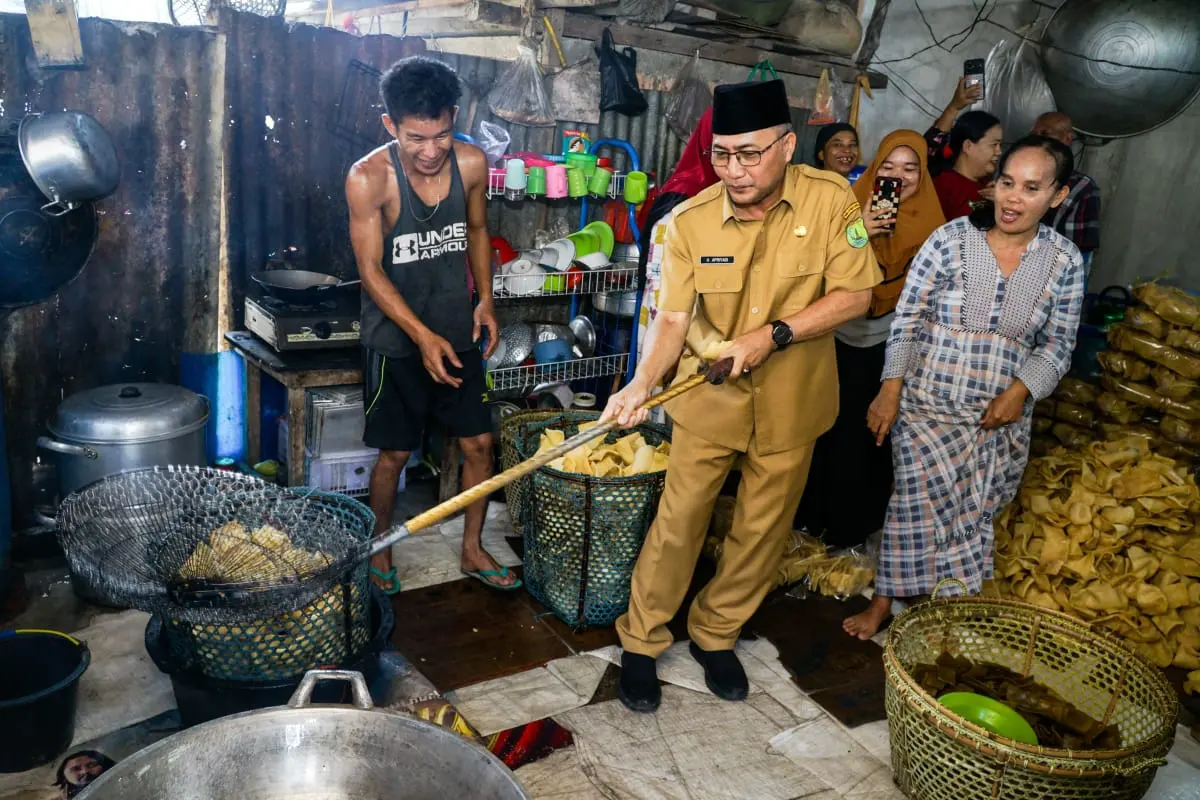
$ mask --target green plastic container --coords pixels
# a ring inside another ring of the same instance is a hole
[[[1038,744],[1037,736],[1027,721],[1017,712],[1006,705],[986,696],[968,692],[953,692],[944,695],[938,699],[939,703],[952,712],[966,720],[1002,737],[1033,746]]]

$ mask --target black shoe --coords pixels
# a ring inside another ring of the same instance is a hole
[[[652,713],[659,707],[661,699],[661,689],[656,672],[656,660],[645,655],[623,651],[621,662],[622,669],[617,694],[619,699],[629,710],[640,713]]]
[[[689,642],[689,652],[704,667],[705,681],[707,686],[713,694],[725,700],[734,701],[745,700],[748,694],[748,681],[744,670],[733,650],[705,651],[694,642]]]

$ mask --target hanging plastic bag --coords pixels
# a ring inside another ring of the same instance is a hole
[[[1006,132],[1022,132],[1031,130],[1038,116],[1046,112],[1057,110],[1055,100],[1043,73],[1038,46],[1030,41],[1038,39],[1038,32],[1030,25],[1016,32],[1023,38],[1002,40],[993,47],[986,60],[985,71],[985,95],[982,107],[997,117]]]
[[[543,81],[543,74],[537,58],[536,46],[523,38],[518,46],[518,58],[498,80],[488,96],[488,106],[495,115],[507,121],[528,126],[554,126],[556,122]]]
[[[700,76],[700,66],[699,49],[681,71],[668,95],[664,116],[672,131],[681,139],[686,141],[695,129],[702,115],[712,105],[712,95],[707,84]]]
[[[498,124],[482,119],[478,124],[478,129],[475,137],[481,149],[485,152],[489,167],[495,167],[507,151],[511,141],[511,137],[508,131]]]
[[[824,125],[848,119],[850,104],[850,93],[846,85],[827,69],[823,69],[818,82],[808,122],[809,125]]]
[[[646,111],[648,103],[638,84],[636,51],[632,48],[626,47],[619,51],[615,47],[610,29],[606,28],[602,36],[601,43],[594,49],[600,62],[601,82],[601,92],[600,107],[601,111],[614,111],[631,116],[636,116]]]

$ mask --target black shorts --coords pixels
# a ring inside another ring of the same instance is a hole
[[[387,357],[370,350],[364,350],[364,404],[366,412],[364,444],[375,449],[411,452],[421,447],[425,428],[435,421],[450,438],[468,438],[492,432],[491,414],[484,402],[486,387],[482,357],[477,349],[457,354],[464,367],[458,369],[447,363],[448,373],[463,380],[459,388],[436,383],[426,370],[420,354],[397,358]]]

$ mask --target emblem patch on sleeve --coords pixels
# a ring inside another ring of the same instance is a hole
[[[860,249],[866,246],[869,242],[869,238],[863,219],[860,217],[846,227],[846,237],[850,246],[856,249]]]

